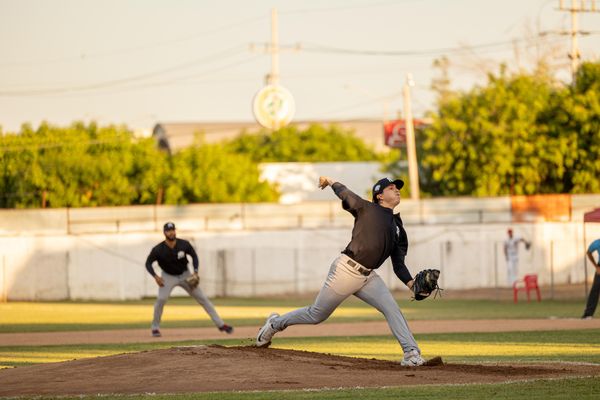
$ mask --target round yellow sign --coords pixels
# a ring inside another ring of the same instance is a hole
[[[292,120],[295,110],[295,106],[293,97],[289,91],[283,87],[278,85],[268,85],[258,91],[253,100],[253,110],[254,116],[259,124],[269,129],[275,130],[285,126]]]

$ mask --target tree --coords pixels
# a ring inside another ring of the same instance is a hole
[[[3,207],[69,207],[122,205],[153,202],[156,198],[156,189],[152,180],[164,175],[164,156],[150,140],[136,142],[128,128],[115,126],[99,127],[94,123],[86,124],[78,122],[66,128],[62,128],[43,123],[35,131],[28,125],[24,125],[18,134],[6,134],[0,140],[0,156],[2,167],[0,187],[5,195],[0,199]]]
[[[276,201],[278,197],[278,192],[266,182],[259,181],[258,165],[246,155],[231,152],[222,144],[197,144],[181,151],[173,156],[172,163],[172,171],[165,194],[165,202],[169,204],[183,204],[201,202],[253,202]]]
[[[498,75],[490,74],[487,85],[453,95],[451,99],[440,102],[438,111],[431,114],[432,125],[424,130],[420,150],[422,167],[425,172],[421,188],[434,195],[467,195],[486,196],[549,193],[600,193],[600,183],[597,178],[600,173],[600,81],[600,63],[583,63],[578,71],[576,84],[572,86],[561,85],[538,70],[533,74],[522,73],[507,75],[504,69]]]
[[[576,193],[600,193],[600,182],[598,178],[600,174],[600,63],[585,62],[581,64],[576,75],[575,85],[564,88],[554,99],[546,114],[543,134],[555,137],[557,144],[555,151],[555,157],[557,161],[557,182],[554,187],[556,191]]]
[[[304,130],[292,125],[273,132],[261,131],[256,134],[243,133],[228,143],[227,148],[233,152],[250,156],[256,162],[316,162],[339,161],[365,161],[378,160],[380,156],[349,130],[344,130],[334,125],[326,127],[314,123]]]
[[[467,195],[486,196],[541,193],[545,191],[544,182],[552,171],[552,158],[547,151],[555,146],[551,138],[539,136],[537,125],[553,93],[553,82],[549,77],[520,74],[508,77],[503,70],[498,76],[489,74],[487,87],[475,88],[468,92],[458,94],[440,104],[438,112],[430,115],[434,123],[423,131],[422,156],[421,162],[429,178],[423,189],[434,195]]]

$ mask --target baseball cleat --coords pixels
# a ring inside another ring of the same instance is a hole
[[[404,366],[414,367],[423,365],[425,361],[421,356],[417,350],[412,350],[408,352],[407,351],[404,355],[404,359],[401,361],[401,365]]]
[[[277,331],[272,325],[271,322],[274,318],[279,317],[279,314],[273,312],[267,319],[263,327],[259,330],[256,341],[256,346],[264,348],[269,347],[272,338]]]
[[[157,329],[153,329],[152,332],[152,336],[155,337],[161,337],[161,332]]]
[[[233,327],[226,324],[225,324],[218,328],[220,332],[227,332],[225,333],[230,334],[232,333],[234,329]]]

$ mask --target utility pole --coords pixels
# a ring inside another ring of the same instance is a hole
[[[404,104],[404,112],[407,148],[409,174],[411,197],[412,200],[419,200],[420,198],[419,178],[414,129],[411,105],[410,87],[415,85],[411,74],[407,74],[407,75],[403,90],[404,98],[403,102]]]
[[[260,51],[271,55],[271,72],[266,75],[266,85],[279,85],[280,76],[279,69],[279,54],[283,51],[289,51],[287,50],[297,51],[301,51],[301,44],[297,44],[293,46],[287,45],[282,48],[279,44],[278,29],[278,13],[276,8],[271,9],[271,42],[264,44],[264,49],[265,50],[256,50],[260,45],[253,43],[250,44],[250,52]]]
[[[581,56],[578,46],[578,33],[583,35],[591,33],[584,31],[579,31],[578,24],[578,13],[589,12],[600,12],[596,6],[596,0],[571,0],[571,6],[569,7],[565,6],[565,0],[559,0],[559,11],[568,11],[571,15],[571,28],[570,32],[558,32],[561,34],[571,36],[571,53],[568,55],[571,60],[571,66],[572,82],[575,83],[576,78],[576,74]],[[588,8],[585,3],[590,3]]]
[[[280,79],[279,68],[279,53],[282,51],[279,45],[278,30],[278,19],[277,8],[271,9],[271,41],[265,45],[265,53],[271,54],[271,69],[270,73],[266,75],[266,86],[257,92],[253,100],[253,112],[256,119],[259,124],[271,130],[277,130],[287,125],[292,120],[295,110],[294,100],[292,94],[285,88],[279,84]],[[255,45],[251,43],[250,48],[251,52],[255,50]],[[296,50],[301,46],[297,45]]]
[[[279,51],[278,28],[278,18],[277,9],[273,8],[271,11],[271,42],[268,50],[271,54],[271,73],[267,77],[267,84],[275,85],[279,85]]]

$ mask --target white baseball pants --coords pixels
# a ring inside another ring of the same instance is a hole
[[[414,350],[420,351],[403,315],[391,293],[377,273],[373,271],[366,277],[346,263],[350,258],[343,254],[333,261],[324,285],[312,305],[292,311],[272,320],[272,327],[279,331],[292,325],[303,324],[317,324],[327,319],[338,306],[350,295],[354,295],[382,313],[385,317],[393,334],[405,353]]]
[[[191,273],[186,271],[180,275],[171,275],[163,271],[162,271],[161,275],[164,281],[164,286],[159,287],[158,296],[154,306],[154,317],[152,323],[152,329],[159,329],[164,307],[172,291],[176,286],[180,286],[202,306],[217,327],[220,327],[224,325],[223,321],[219,316],[210,300],[203,293],[199,286],[193,289],[189,285],[185,280]]]

